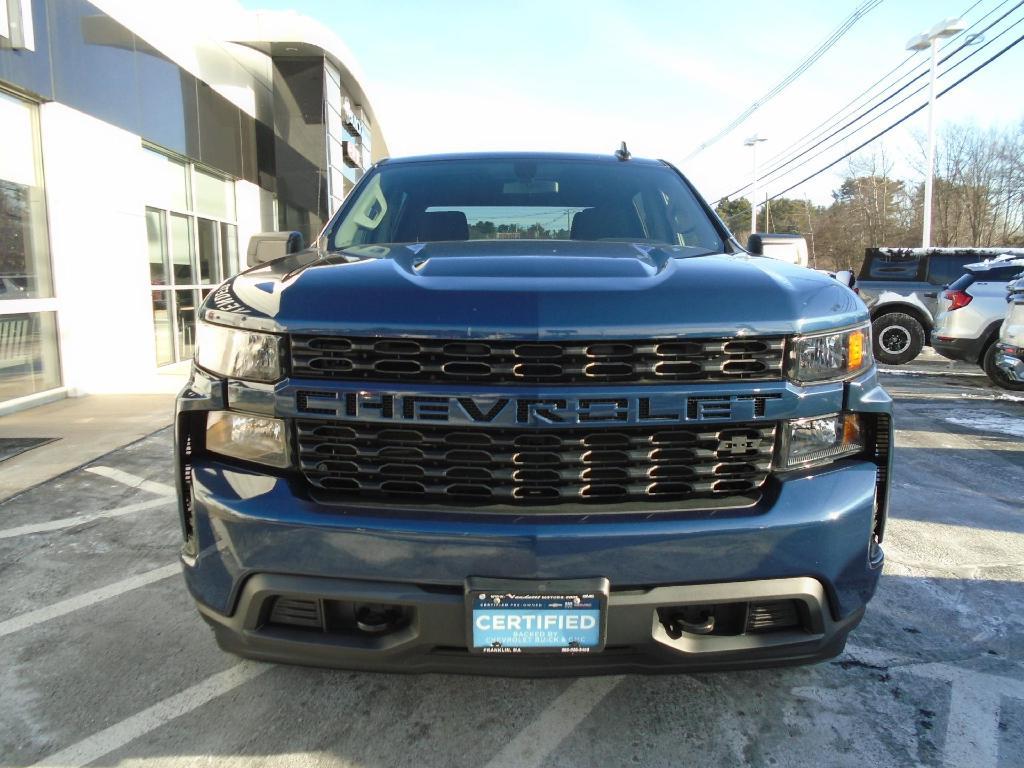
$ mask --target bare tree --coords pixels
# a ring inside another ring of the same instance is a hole
[[[954,124],[946,127],[940,134],[936,152],[932,227],[934,244],[940,246],[986,246],[1013,245],[1024,239],[1024,137],[1024,124],[1006,129],[991,128],[983,130],[972,124]],[[920,211],[923,183],[916,188],[917,206]],[[919,139],[920,157],[924,154],[923,140]]]

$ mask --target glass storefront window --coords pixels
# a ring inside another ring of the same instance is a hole
[[[52,297],[45,203],[37,138],[35,106],[0,92],[0,124],[3,136],[0,154],[0,300]]]
[[[217,222],[208,219],[199,218],[197,221],[199,280],[200,284],[210,284],[218,281],[218,268],[219,264],[218,249],[219,242],[218,232],[219,226]]]
[[[221,219],[234,220],[235,216],[234,182],[195,169],[194,174],[196,193],[196,212]]]
[[[159,366],[175,362],[174,339],[174,326],[172,315],[171,291],[153,291],[153,313],[156,347],[156,361]]]
[[[151,284],[156,285],[168,285],[168,272],[166,239],[164,229],[164,216],[162,212],[154,209],[146,208],[146,221]]]
[[[146,149],[143,153],[144,162],[143,177],[146,181],[146,198],[148,202],[157,207],[183,211],[191,210],[191,198],[187,164],[151,150]]]
[[[190,357],[194,354],[196,315],[199,302],[197,290],[175,290],[176,315],[178,334],[178,347],[179,359],[185,359]]]
[[[55,388],[61,384],[57,343],[55,312],[32,312],[0,315],[0,401],[21,397]]]
[[[233,225],[225,224],[221,224],[221,255],[222,279],[226,279],[235,274],[238,270],[238,258],[237,227]]]
[[[146,209],[155,338],[157,363],[163,365],[186,359],[192,355],[198,306],[214,285],[218,284],[238,271],[237,227],[234,223],[235,211],[234,182],[204,171],[194,165],[167,157],[154,150],[146,149],[147,163],[151,164],[147,199],[153,206]]]
[[[193,259],[192,217],[172,213],[170,217],[170,243],[174,283],[179,286],[197,283]]]

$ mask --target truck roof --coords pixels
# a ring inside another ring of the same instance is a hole
[[[424,162],[472,160],[533,160],[556,161],[577,161],[615,163],[623,162],[632,164],[655,165],[666,165],[665,161],[654,159],[631,157],[627,160],[619,160],[613,153],[603,154],[553,152],[469,152],[467,153],[448,153],[389,158],[379,161],[388,165]]]

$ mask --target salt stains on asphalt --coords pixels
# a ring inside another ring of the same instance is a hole
[[[34,764],[34,766],[60,766],[64,768],[80,768],[116,750],[173,720],[192,711],[265,673],[272,666],[249,661],[245,661],[222,672],[215,674],[192,686],[122,721],[80,741]]]
[[[34,524],[26,525],[0,530],[0,539],[14,538],[27,535],[43,533],[77,527],[101,519],[111,519],[172,504],[175,500],[167,498],[158,498],[97,512],[81,514],[70,517]]]
[[[177,563],[146,572],[50,605],[40,609],[17,615],[0,623],[0,638],[90,606],[180,573],[182,567]]]
[[[991,432],[1010,435],[1015,437],[1024,438],[1024,417],[1017,417],[994,411],[973,410],[969,416],[943,416],[944,421],[949,423],[976,431]]]
[[[175,490],[171,485],[146,479],[139,476],[119,469],[98,465],[85,468],[85,471],[131,487],[147,491],[158,495],[175,496]]]
[[[486,768],[538,768],[559,745],[622,680],[622,676],[582,678],[573,683],[547,707],[525,728],[521,731],[491,760],[486,764]]]
[[[933,663],[906,667],[900,671],[911,675],[926,677],[951,683],[951,694],[943,754],[945,764],[951,768],[970,766],[974,768],[996,768],[999,756],[999,724],[1002,701],[1006,696],[1024,700],[1024,681],[1004,676],[998,676],[943,663]]]

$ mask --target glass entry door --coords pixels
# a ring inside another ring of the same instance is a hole
[[[213,287],[238,271],[236,214],[233,182],[185,162],[153,151],[147,151],[151,189],[149,199],[160,205],[146,207],[146,218],[157,365],[165,365],[190,358],[194,350],[198,306]]]

